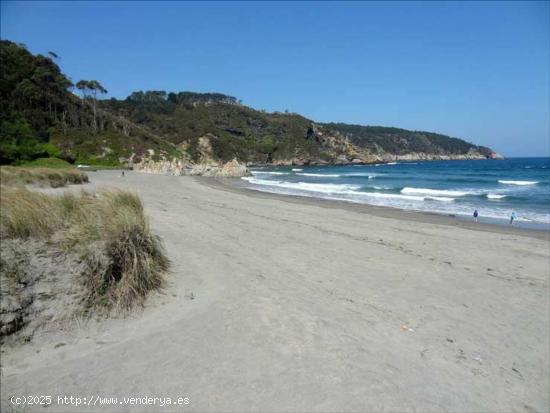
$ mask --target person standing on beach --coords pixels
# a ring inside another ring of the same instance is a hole
[[[476,223],[478,222],[478,214],[479,216],[477,209],[475,209],[473,213],[473,216]]]
[[[517,218],[517,215],[515,211],[514,210],[511,214],[510,219],[510,225],[513,225],[514,220],[518,219]]]

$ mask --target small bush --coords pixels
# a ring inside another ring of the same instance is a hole
[[[7,166],[0,167],[0,181],[2,185],[28,185],[33,184],[43,186],[49,186],[54,188],[66,186],[68,184],[80,184],[89,182],[88,176],[83,172],[73,169],[28,168]]]
[[[142,302],[148,292],[161,286],[163,279],[162,275],[169,265],[159,239],[152,234],[139,197],[135,194],[123,191],[102,191],[96,194],[83,191],[79,194],[67,193],[58,196],[39,193],[20,188],[4,188],[0,198],[0,231],[2,238],[19,238],[38,237],[56,241],[62,249],[78,253],[83,264],[82,281],[87,288],[86,307],[126,310]]]

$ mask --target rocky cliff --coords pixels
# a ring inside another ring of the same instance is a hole
[[[223,163],[201,163],[195,164],[191,163],[187,163],[183,160],[173,159],[175,160],[164,160],[156,161],[149,159],[145,159],[140,162],[133,165],[133,169],[140,172],[147,173],[173,175],[181,176],[182,175],[198,176],[221,177],[237,177],[250,176],[250,173],[246,165],[240,163],[235,159],[229,162]]]

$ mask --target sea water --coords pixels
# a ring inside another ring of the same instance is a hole
[[[462,217],[471,217],[474,210],[478,210],[481,222],[506,223],[514,210],[518,216],[517,223],[523,226],[550,229],[550,158],[512,158],[503,160],[394,162],[368,165],[261,167],[251,169],[253,176],[244,178],[252,189],[283,194],[330,199],[410,210],[437,213]]]

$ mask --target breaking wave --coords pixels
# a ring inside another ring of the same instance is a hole
[[[254,177],[242,177],[251,184],[289,189],[297,191],[301,191],[312,192],[329,195],[334,194],[343,195],[347,195],[357,199],[358,198],[368,199],[369,198],[380,198],[397,200],[416,201],[423,201],[427,200],[431,201],[450,202],[454,201],[454,198],[421,194],[423,195],[394,194],[390,193],[370,192],[359,191],[362,187],[358,185],[342,184],[325,184],[301,182],[293,182],[269,180],[258,179]]]
[[[527,185],[534,185],[540,183],[537,181],[522,181],[504,180],[498,180],[499,183],[509,185],[522,185],[520,186]]]
[[[258,174],[273,175],[287,175],[290,173],[286,172],[282,172],[268,171],[252,171],[250,172],[254,175]]]
[[[471,194],[470,192],[451,190],[442,190],[423,188],[416,188],[406,187],[401,190],[401,193],[406,194],[414,194],[430,196],[451,196],[449,197],[458,196],[463,196]]]
[[[339,177],[342,175],[338,174],[327,174],[309,173],[297,173],[296,175],[306,176],[315,177]]]

